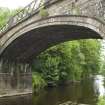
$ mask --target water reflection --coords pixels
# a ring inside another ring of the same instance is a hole
[[[32,105],[32,96],[33,95],[29,94],[25,96],[18,96],[20,97],[17,96],[4,98],[0,98],[0,105]]]
[[[93,105],[97,105],[99,96],[101,96],[105,95],[104,79],[105,81],[104,77],[103,77],[99,75],[92,77],[88,79],[84,80],[80,83],[69,84],[68,86],[61,86],[53,88],[48,88],[44,90],[43,90],[38,94],[34,94],[33,97],[29,95],[21,98],[22,97],[15,97],[14,99],[14,97],[3,99],[0,100],[0,105],[57,105],[70,101],[78,103]]]
[[[85,80],[84,80],[80,83],[71,84],[67,86],[62,86],[54,88],[47,89],[41,92],[41,94],[37,95],[39,96],[34,95],[34,105],[58,105],[67,101],[71,101],[73,102],[87,104],[92,105],[96,105],[98,101],[98,97],[104,95],[105,91],[104,84],[104,77],[99,75],[92,77]]]
[[[11,94],[9,93],[13,92],[11,93],[16,92],[14,93],[18,92],[16,93],[21,92],[19,93],[23,92],[30,91],[32,90],[32,78],[31,71],[31,67],[30,65],[26,63],[10,62],[8,60],[4,61],[6,60],[0,60],[0,96],[6,94]]]
[[[105,94],[104,79],[105,79],[103,76],[99,75],[98,75],[94,77],[94,87],[95,93],[99,95],[100,96],[104,96]]]

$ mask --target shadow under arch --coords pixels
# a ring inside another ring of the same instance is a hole
[[[3,44],[0,51],[1,57],[5,59],[20,61],[25,62],[32,60],[33,56],[36,56],[46,49],[52,46],[62,42],[73,40],[86,39],[91,39],[89,38],[96,39],[100,39],[104,38],[105,34],[105,24],[101,21],[95,18],[93,18],[85,16],[81,16],[65,15],[60,15],[58,16],[53,16],[38,20],[26,25],[27,26],[22,27],[11,34],[8,38]],[[18,26],[14,26],[14,28],[19,26],[17,25]],[[9,31],[11,31],[10,29]]]

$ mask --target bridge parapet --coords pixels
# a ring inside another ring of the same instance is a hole
[[[46,6],[43,6],[48,10],[49,16],[60,15],[66,14],[67,15],[79,15],[91,17],[94,17],[104,22],[105,22],[105,0],[45,0],[44,4],[42,4]],[[40,2],[43,0],[35,0],[33,1],[18,13],[9,19],[9,20],[0,30],[0,35],[2,36],[4,32],[8,31],[10,29],[19,23],[25,20],[26,19],[27,19],[31,16],[37,13],[39,12],[37,11],[40,11],[41,6],[42,6]],[[53,5],[50,4],[55,4]],[[52,7],[49,7],[50,6]]]
[[[70,0],[72,1],[68,0],[63,0],[62,2],[61,0],[61,4],[59,1],[58,6],[59,7],[52,8],[52,13],[50,10],[50,14],[51,13],[54,15],[53,13],[55,13],[55,15],[59,14],[59,15],[63,14],[72,15],[79,15],[91,17],[94,17],[103,21],[105,21],[105,1],[103,0]]]

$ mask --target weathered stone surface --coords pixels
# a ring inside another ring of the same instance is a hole
[[[17,24],[12,26],[11,29],[9,29],[4,33],[0,35],[4,35],[0,38],[0,45],[1,47],[0,52],[1,56],[7,59],[23,61],[28,61],[32,59],[34,54],[34,56],[36,56],[41,52],[48,48],[49,47],[55,45],[55,44],[70,40],[80,39],[93,38],[98,38],[100,39],[105,37],[105,20],[104,22],[105,16],[105,12],[104,0],[50,0],[48,5],[46,7],[47,12],[48,10],[49,16],[45,18],[41,18],[40,14],[37,12],[33,14],[26,19],[22,19],[22,21],[21,22]]]

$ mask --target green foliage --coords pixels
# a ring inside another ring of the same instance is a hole
[[[39,13],[42,18],[44,18],[48,16],[49,16],[49,14],[47,10],[43,8],[41,8]]]
[[[11,15],[11,11],[7,8],[0,8],[0,27],[2,27],[8,20]]]
[[[47,18],[45,17],[49,16],[49,14],[47,10],[46,8],[45,10],[44,4],[45,0],[41,0],[40,9],[39,14],[41,17],[42,18]]]
[[[105,97],[99,97],[97,105],[105,105]]]
[[[84,69],[83,74],[84,77],[91,75],[89,74],[95,74],[99,72],[100,70],[100,63],[101,59],[100,56],[100,52],[101,46],[100,41],[96,40],[81,40],[80,42],[81,50],[85,57],[85,63],[83,67],[84,68],[83,71]]]
[[[102,44],[101,51],[101,67],[100,74],[105,76],[105,41],[103,40],[101,44]]]
[[[58,77],[59,72],[58,68],[59,62],[59,60],[60,62],[59,57],[51,57],[50,54],[41,54],[35,61],[32,67],[33,69],[34,70],[35,70],[43,75],[43,77],[49,85],[49,83],[55,84],[57,80],[58,82],[59,79],[59,75]]]
[[[69,6],[68,10],[69,14],[76,15],[80,15],[81,13],[80,7],[78,6],[74,3],[73,3]]]
[[[76,41],[66,42],[53,47],[40,54],[34,61],[33,66],[32,64],[33,71],[35,71],[41,74],[47,83],[47,84],[51,83],[52,84],[57,84],[57,83],[69,80],[73,80],[74,81],[79,80],[83,78],[85,78],[92,74],[94,75],[95,74],[99,72],[100,68],[100,50],[101,46],[100,45],[100,41],[94,40],[79,40],[81,41]]]
[[[18,12],[22,10],[22,8],[19,8],[14,10],[10,10],[7,8],[0,8],[0,27],[1,27],[6,24],[9,19],[14,15],[18,13]]]
[[[36,72],[35,71],[32,75],[32,83],[34,90],[34,92],[37,92],[41,89],[46,86],[46,82],[45,81],[42,77],[41,74],[40,74]]]

